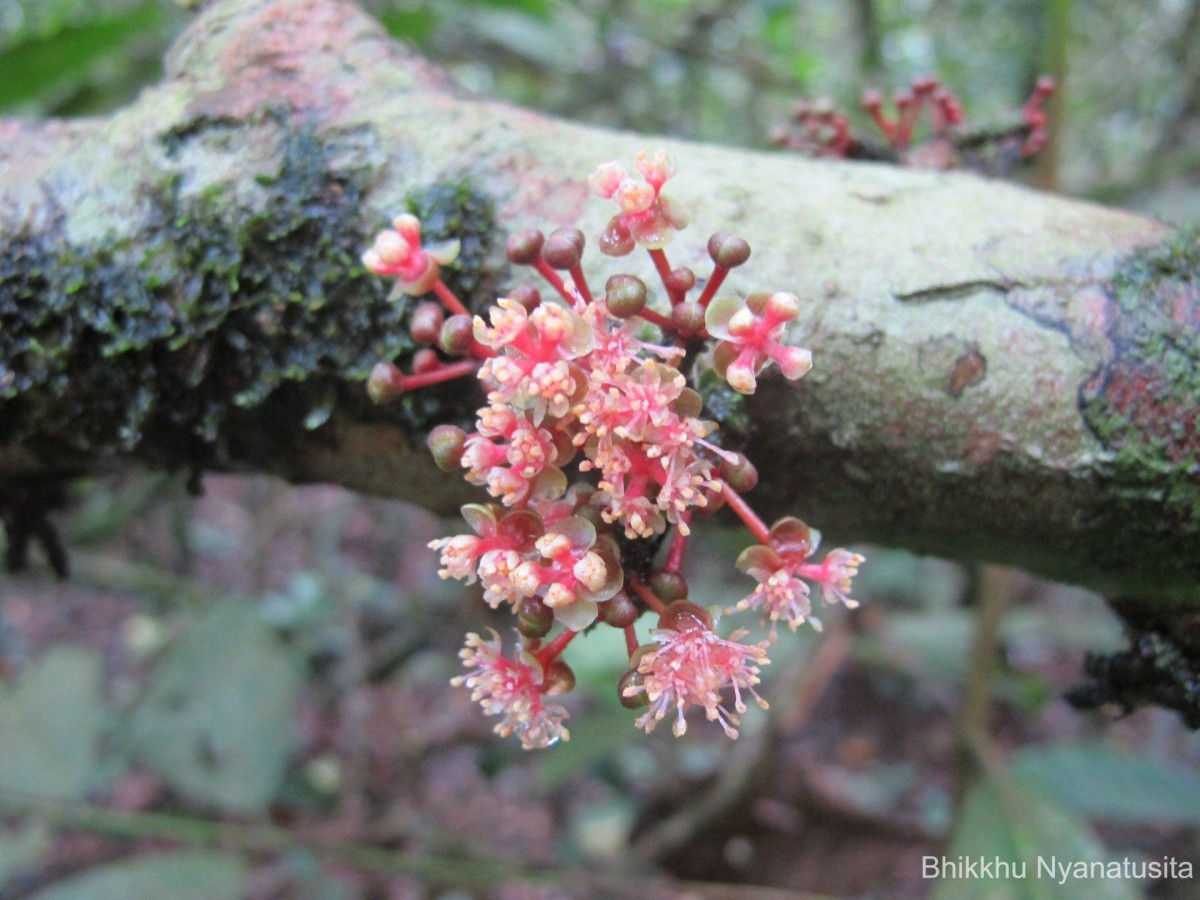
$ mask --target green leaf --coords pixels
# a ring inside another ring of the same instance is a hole
[[[1200,826],[1200,774],[1174,763],[1144,755],[1128,755],[1099,744],[1076,744],[1029,748],[1017,753],[1012,770],[1025,783],[1059,803],[1083,815],[1116,822]]]
[[[1133,882],[1119,878],[1075,878],[1073,868],[1065,879],[1055,864],[1067,865],[1109,862],[1110,855],[1084,822],[1010,777],[1001,784],[987,779],[973,786],[967,794],[950,845],[941,857],[923,857],[922,872],[932,876],[941,875],[932,894],[933,900],[969,900],[973,898],[1004,898],[1008,900],[1073,900],[1082,896],[1099,900],[1134,900],[1142,895]],[[941,860],[960,865],[953,870]],[[970,861],[975,861],[976,869],[965,868]],[[931,860],[937,860],[933,869],[926,869]],[[981,867],[992,860],[990,870]]]
[[[232,854],[178,851],[145,856],[128,861],[94,868],[60,882],[34,895],[33,900],[169,900],[239,900],[243,895],[245,863]]]
[[[100,733],[102,711],[100,662],[94,653],[74,648],[60,647],[45,653],[13,689],[0,688],[0,791],[60,799],[80,799],[88,791],[97,762],[97,744]]]
[[[84,21],[77,25],[67,25],[52,33],[28,37],[10,45],[0,53],[0,70],[6,74],[0,81],[0,109],[35,99],[48,90],[84,77],[90,68],[105,57],[117,52],[136,38],[154,31],[165,22],[164,11],[158,2],[144,2],[125,12]]]
[[[262,814],[280,785],[293,748],[293,716],[301,674],[290,652],[249,603],[228,601],[212,609],[171,648],[130,720],[128,737],[139,759],[185,795],[235,813]]]

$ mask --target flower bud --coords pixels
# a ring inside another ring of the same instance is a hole
[[[441,471],[452,472],[456,471],[460,468],[466,437],[465,431],[454,425],[443,424],[434,427],[427,438],[427,445],[434,459],[435,463]]]
[[[735,492],[744,493],[751,490],[757,485],[758,479],[757,469],[743,453],[734,453],[730,455],[737,460],[722,458],[720,465],[720,476]]]
[[[527,312],[531,312],[539,306],[541,302],[541,296],[540,292],[537,288],[530,285],[524,285],[513,289],[508,295],[508,299],[520,304]]]
[[[688,587],[686,579],[681,574],[660,571],[653,574],[650,579],[649,585],[655,594],[666,603],[686,599],[688,595]]]
[[[560,228],[553,232],[542,247],[542,258],[551,268],[562,270],[572,269],[579,265],[582,256],[585,240],[582,232],[576,228]]]
[[[644,676],[635,670],[630,670],[620,677],[617,684],[617,693],[623,707],[630,709],[638,709],[647,706],[650,698],[644,690],[628,693],[636,688],[640,688],[644,681]]]
[[[445,316],[441,304],[432,302],[421,302],[415,309],[410,320],[410,334],[416,342],[424,344],[432,344],[437,342],[444,323]]]
[[[605,623],[616,628],[625,628],[633,624],[640,615],[639,609],[626,592],[620,591],[609,600],[600,605],[600,616]]]
[[[670,293],[684,295],[696,285],[696,274],[688,267],[680,267],[670,272],[665,280],[665,286]]]
[[[554,623],[554,615],[552,610],[544,604],[540,598],[530,597],[522,601],[517,610],[517,628],[520,634],[529,640],[538,639],[549,633]]]
[[[546,668],[545,677],[546,693],[550,695],[559,695],[568,693],[574,688],[576,681],[575,673],[566,662],[560,659],[556,659]]]
[[[716,265],[729,269],[742,265],[747,261],[751,253],[751,249],[748,243],[743,239],[725,232],[716,232],[710,238],[707,245],[709,254]]]
[[[668,606],[660,616],[658,624],[660,628],[684,632],[699,629],[711,630],[713,624],[711,616],[702,608],[685,600],[677,600]]]
[[[527,229],[515,233],[509,236],[506,243],[506,255],[510,262],[517,265],[533,265],[541,252],[545,239],[541,231],[534,229]]]
[[[646,284],[638,277],[626,274],[618,274],[609,278],[606,284],[606,303],[611,314],[619,318],[630,318],[639,314],[645,307],[647,296]]]
[[[673,325],[680,336],[686,339],[699,336],[705,334],[705,310],[699,303],[692,301],[676,304],[672,310],[671,317]]]
[[[373,368],[368,380],[367,387],[368,394],[374,403],[381,404],[392,400],[404,392],[404,375],[394,364],[381,362]]]
[[[442,350],[451,356],[465,356],[469,354],[474,344],[474,327],[470,316],[456,315],[447,319],[442,329],[439,343]]]
[[[441,361],[435,351],[431,348],[426,347],[419,350],[414,354],[412,365],[412,371],[414,375],[431,372],[441,367]]]

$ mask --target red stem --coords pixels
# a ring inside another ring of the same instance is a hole
[[[716,265],[712,274],[697,302],[702,308],[707,306],[725,279],[730,270],[720,265]]]
[[[654,324],[667,333],[674,332],[675,328],[674,324],[671,319],[651,309],[645,308],[637,315],[646,320]]]
[[[432,287],[433,292],[451,313],[461,315],[470,315],[469,310],[465,306],[449,289],[439,277],[434,283]]]
[[[666,610],[665,604],[644,584],[640,580],[631,577],[629,583],[632,588],[647,604],[653,612],[662,615]]]
[[[593,298],[582,269],[581,265],[576,265],[570,270],[572,278],[579,292],[587,304],[593,303]]]
[[[681,529],[677,527],[674,534],[663,569],[667,573],[678,575],[681,571],[688,540]],[[691,512],[684,512],[679,517],[683,525],[688,525],[690,520]]]
[[[740,518],[756,539],[763,544],[769,544],[769,529],[745,501],[723,478],[720,482],[722,492],[728,504]]]
[[[542,276],[559,294],[568,304],[573,306],[575,302],[575,298],[567,289],[560,276],[543,260],[539,258],[534,262],[534,267]]]
[[[630,625],[624,628],[625,641],[627,648],[627,652],[630,659],[639,646],[639,640],[636,633],[636,629],[634,625]]]
[[[435,370],[418,374],[403,375],[400,380],[400,387],[402,391],[409,391],[444,382],[475,373],[478,367],[477,360],[471,359],[447,364]]]
[[[662,249],[652,249],[647,251],[653,260],[660,279],[668,293],[672,305],[678,304],[684,299],[681,293],[671,290],[669,278],[671,271],[670,265]]]
[[[566,629],[553,640],[533,654],[544,670],[560,654],[579,633],[570,629]]]

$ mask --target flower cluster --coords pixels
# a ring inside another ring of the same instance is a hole
[[[935,77],[916,77],[909,88],[895,92],[892,101],[894,112],[887,112],[883,95],[875,89],[864,92],[861,102],[883,140],[882,144],[856,134],[846,116],[828,100],[796,102],[788,123],[774,127],[770,136],[773,144],[812,156],[889,161],[916,168],[937,169],[967,168],[992,174],[1002,174],[1039,153],[1050,139],[1045,103],[1056,89],[1054,80],[1045,75],[1038,79],[1032,93],[1011,122],[999,126],[970,127],[961,100]],[[917,141],[918,127],[924,110],[928,111],[929,124],[923,140]]]
[[[545,300],[534,286],[517,287],[475,317],[446,289],[437,272],[447,254],[421,247],[417,220],[402,215],[363,258],[370,271],[396,277],[399,291],[433,293],[443,304],[418,304],[410,322],[414,340],[431,345],[417,352],[408,375],[389,362],[378,365],[368,387],[377,402],[438,381],[474,374],[486,394],[471,432],[449,424],[435,427],[428,442],[438,465],[485,489],[494,502],[469,504],[461,509],[470,531],[433,541],[442,577],[480,584],[490,607],[511,609],[521,639],[514,656],[505,656],[499,636],[469,635],[461,657],[470,672],[454,681],[469,688],[488,714],[502,717],[496,732],[517,734],[525,747],[547,746],[567,736],[564,708],[543,699],[574,683],[562,653],[579,634],[599,623],[623,630],[631,662],[618,693],[629,708],[646,708],[635,724],[649,732],[672,711],[676,736],[686,731],[685,713],[694,706],[735,738],[746,693],[765,705],[755,690],[769,642],[743,643],[744,629],[720,638],[710,615],[689,600],[683,566],[693,516],[728,505],[758,540],[737,563],[761,584],[734,609],[758,609],[771,624],[812,622],[806,580],[850,607],[849,583],[863,557],[836,549],[820,563],[809,562],[818,538],[793,518],[768,529],[741,496],[758,478],[745,456],[720,446],[717,423],[704,418],[702,397],[692,386],[708,368],[739,393],[753,393],[764,371],[772,367],[792,381],[811,368],[811,353],[788,342],[787,330],[803,310],[794,294],[717,295],[728,273],[750,258],[747,242],[722,232],[707,242],[713,268],[694,299],[689,299],[700,280],[690,268],[671,268],[663,249],[687,221],[680,207],[662,193],[676,166],[663,151],[638,156],[639,182],[615,162],[600,167],[588,180],[593,191],[620,207],[599,242],[604,253],[621,257],[639,246],[649,252],[667,295],[657,304],[641,278],[618,273],[594,294],[580,265],[586,239],[577,229],[518,232],[507,241],[508,259],[538,271],[555,292]],[[670,534],[662,560],[629,567],[626,552]],[[644,645],[637,635],[636,621],[647,610],[659,616]]]

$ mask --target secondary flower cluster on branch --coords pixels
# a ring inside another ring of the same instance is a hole
[[[674,160],[660,151],[638,155],[636,178],[615,162],[600,166],[588,181],[593,192],[619,207],[598,242],[602,253],[620,258],[642,247],[653,261],[666,296],[656,304],[646,283],[631,274],[615,274],[594,293],[581,268],[585,237],[578,229],[518,232],[506,244],[510,262],[535,269],[553,289],[550,297],[527,285],[513,290],[480,316],[472,316],[440,279],[440,267],[453,261],[453,247],[422,248],[417,219],[404,215],[378,237],[362,261],[375,274],[396,278],[396,292],[438,297],[415,306],[410,327],[416,341],[430,345],[415,354],[409,374],[386,362],[376,367],[367,389],[378,403],[427,385],[474,374],[487,394],[472,432],[446,424],[433,429],[428,442],[438,465],[485,489],[493,501],[462,507],[469,531],[434,541],[442,577],[480,584],[487,604],[512,610],[519,639],[508,653],[499,634],[470,634],[460,655],[468,671],[454,682],[469,688],[488,714],[500,717],[496,732],[516,735],[527,749],[569,738],[564,707],[548,698],[571,690],[575,679],[563,653],[580,633],[598,624],[623,629],[630,667],[617,686],[624,705],[644,710],[635,724],[648,732],[669,715],[676,736],[687,731],[686,712],[696,706],[735,739],[747,695],[765,706],[755,689],[780,620],[793,630],[806,622],[821,627],[811,610],[810,585],[819,587],[825,601],[854,606],[848,591],[863,557],[840,548],[813,563],[820,535],[794,517],[767,527],[742,497],[758,479],[745,455],[720,447],[717,423],[705,418],[702,397],[692,385],[709,368],[739,393],[753,393],[764,370],[776,367],[787,379],[799,379],[812,365],[810,352],[787,343],[787,328],[801,313],[801,300],[791,293],[717,295],[728,273],[750,258],[747,242],[729,234],[715,233],[707,244],[714,267],[702,284],[692,269],[671,267],[664,250],[688,218],[661,190],[675,172]],[[770,627],[769,639],[746,644],[744,628],[720,638],[710,613],[690,600],[683,571],[692,517],[728,504],[756,538],[736,564],[759,585],[725,612],[755,610]],[[661,559],[644,568],[629,565],[629,549],[667,537]],[[636,623],[646,611],[658,617],[647,638],[639,636]]]
[[[773,144],[811,156],[883,160],[917,168],[934,169],[966,168],[1000,176],[1037,155],[1050,140],[1045,102],[1057,90],[1053,78],[1042,76],[1012,122],[994,127],[970,127],[960,98],[936,77],[916,77],[909,88],[895,92],[892,99],[893,113],[888,113],[883,95],[875,89],[863,93],[861,102],[883,141],[858,134],[851,126],[849,118],[829,100],[796,102],[788,123],[774,127],[770,136]],[[918,128],[924,111],[928,110],[928,127],[918,140]]]

